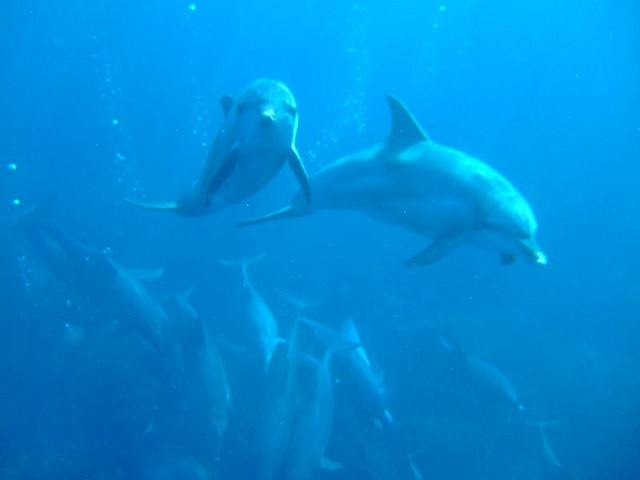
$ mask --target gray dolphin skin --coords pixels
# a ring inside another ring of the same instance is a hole
[[[311,201],[311,193],[307,173],[295,145],[298,123],[297,105],[294,96],[284,83],[270,79],[259,79],[250,84],[236,100],[229,96],[222,96],[221,101],[224,117],[199,177],[179,200],[172,202],[149,203],[126,199],[129,203],[146,208],[173,211],[182,216],[201,216],[218,211],[243,200],[256,193],[274,178],[284,163],[288,162],[303,191],[306,203]]]
[[[524,198],[509,181],[485,163],[464,153],[436,143],[428,138],[407,108],[394,96],[387,96],[392,122],[391,132],[385,142],[344,157],[323,168],[311,177],[311,189],[314,195],[313,204],[309,205],[301,191],[294,196],[290,204],[275,212],[242,222],[238,225],[248,225],[275,219],[308,216],[315,210],[328,209],[360,211],[377,220],[404,228],[431,239],[431,243],[422,251],[405,261],[407,266],[421,266],[435,263],[465,243],[499,251],[503,263],[511,263],[518,257],[523,257],[533,265],[544,266],[548,261],[535,240],[537,223],[532,210]]]

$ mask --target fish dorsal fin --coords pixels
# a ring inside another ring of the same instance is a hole
[[[413,116],[402,102],[391,95],[386,96],[389,105],[391,116],[391,131],[386,142],[387,146],[395,148],[403,148],[429,139]]]
[[[222,96],[220,100],[220,104],[222,108],[225,115],[225,116],[228,114],[232,107],[235,102],[234,98],[230,95],[226,94]]]

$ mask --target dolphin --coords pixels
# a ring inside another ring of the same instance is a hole
[[[182,216],[200,216],[218,211],[243,200],[256,193],[274,178],[286,160],[300,184],[307,202],[312,201],[308,175],[295,145],[298,123],[297,105],[294,96],[284,83],[270,79],[258,79],[249,85],[236,100],[227,94],[220,101],[224,116],[199,177],[182,197],[173,202],[148,203],[125,199],[129,203],[146,208],[173,211]]]
[[[423,266],[436,262],[464,244],[470,244],[498,251],[504,264],[512,263],[519,255],[535,265],[546,265],[547,259],[535,240],[537,225],[532,209],[524,198],[507,179],[485,163],[473,157],[430,140],[407,108],[395,97],[386,95],[391,114],[391,131],[385,142],[341,158],[318,171],[310,180],[314,197],[313,204],[306,203],[303,192],[298,192],[287,206],[269,214],[244,221],[238,225],[248,225],[275,219],[307,216],[316,210],[329,209],[360,211],[377,220],[404,228],[431,239],[428,247],[404,261],[407,266]]]

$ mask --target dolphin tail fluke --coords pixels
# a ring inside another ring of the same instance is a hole
[[[164,202],[143,202],[124,197],[125,202],[140,208],[151,209],[155,210],[168,211],[176,211],[178,207],[178,203],[174,201]]]
[[[300,215],[295,211],[293,206],[289,205],[277,211],[261,216],[256,217],[242,221],[236,224],[236,226],[246,226],[284,218],[290,218],[295,217]]]

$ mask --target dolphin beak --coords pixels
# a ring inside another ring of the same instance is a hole
[[[526,258],[536,266],[543,266],[547,265],[548,261],[546,256],[537,243],[534,239],[530,238],[531,239],[521,240],[520,243],[524,254]]]
[[[277,118],[276,110],[272,107],[270,106],[265,108],[260,112],[260,117],[263,124],[271,124],[275,122]]]

